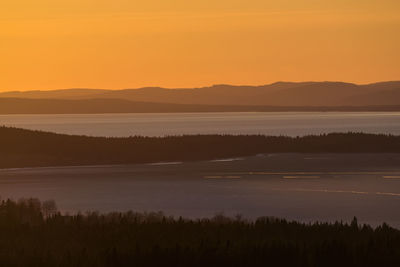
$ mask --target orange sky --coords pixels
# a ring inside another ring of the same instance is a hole
[[[400,80],[400,0],[141,0],[2,0],[0,11],[0,91],[13,90],[51,89],[78,87],[93,88],[134,88],[144,86],[185,87],[204,86],[218,83],[241,84],[264,84],[277,81],[331,80],[364,83],[387,80]]]

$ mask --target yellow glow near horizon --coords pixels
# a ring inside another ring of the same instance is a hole
[[[362,83],[400,79],[400,1],[392,0],[191,0],[3,0],[0,7],[0,91],[15,90],[50,89],[79,87],[92,88],[134,88],[144,86],[187,87],[203,86],[220,83],[241,84],[264,84],[277,81],[332,80]]]

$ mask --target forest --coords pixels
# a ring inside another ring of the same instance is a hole
[[[375,228],[359,224],[355,217],[351,223],[338,222],[334,223],[319,223],[307,224],[275,218],[263,217],[253,221],[249,221],[241,217],[229,218],[219,214],[212,218],[192,220],[165,216],[161,213],[137,213],[133,212],[100,214],[95,212],[69,215],[60,213],[53,201],[40,202],[36,199],[22,199],[18,201],[4,200],[0,201],[0,261],[2,266],[130,266],[336,266],[400,266],[400,231],[384,224]]]
[[[207,160],[222,158],[250,156],[265,153],[400,153],[400,136],[379,134],[351,133],[336,133],[298,137],[251,135],[200,135],[151,137],[135,136],[124,138],[90,137],[86,136],[74,136],[6,127],[0,127],[0,168],[29,167],[58,166],[72,166],[114,164],[131,164],[170,161],[184,161]]]

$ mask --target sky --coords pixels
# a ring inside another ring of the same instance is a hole
[[[0,91],[21,90],[40,90],[70,88],[99,88],[114,89],[159,86],[173,88],[208,86],[214,84],[258,85],[281,81],[340,81],[362,83],[392,80],[400,80],[400,0],[141,0],[1,0],[0,9]]]

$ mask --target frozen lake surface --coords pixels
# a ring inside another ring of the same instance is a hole
[[[0,197],[16,199],[30,197],[35,197],[43,200],[54,199],[62,212],[95,211],[103,212],[132,210],[137,211],[162,211],[166,214],[193,218],[214,216],[218,211],[233,216],[239,213],[248,218],[255,218],[261,216],[274,216],[306,222],[343,220],[348,222],[356,215],[360,222],[376,225],[386,222],[400,229],[400,154],[272,154],[253,157],[212,161],[178,163],[180,162],[118,166],[104,166],[10,169],[0,170]]]

